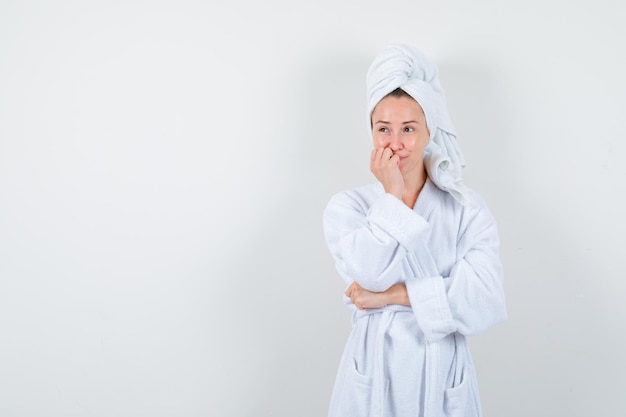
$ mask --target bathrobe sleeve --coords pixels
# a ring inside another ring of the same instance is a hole
[[[337,269],[344,280],[348,283],[355,281],[367,290],[377,292],[385,291],[399,280],[408,248],[402,245],[421,241],[427,232],[428,226],[426,221],[407,207],[395,197],[386,193],[379,195],[369,206],[357,192],[344,192],[336,195],[329,202],[324,213],[324,231],[328,246],[335,260]]]
[[[482,199],[475,194],[472,206],[463,208],[458,221],[451,226],[458,226],[458,234],[456,244],[456,260],[447,278],[431,272],[434,267],[433,254],[439,249],[436,245],[428,247],[424,246],[409,256],[416,265],[416,269],[421,270],[415,277],[406,281],[407,290],[415,316],[428,341],[436,341],[453,332],[469,335],[480,334],[490,327],[506,319],[506,314],[502,266],[499,256],[499,239],[495,220]]]
[[[377,292],[384,291],[404,278],[412,308],[419,326],[428,341],[433,342],[457,331],[465,335],[478,334],[506,318],[502,277],[502,268],[499,256],[499,240],[495,220],[480,197],[475,195],[472,207],[462,207],[450,198],[450,204],[440,206],[447,236],[440,239],[455,239],[452,250],[437,244],[438,238],[429,239],[432,226],[421,216],[391,194],[381,194],[368,205],[359,193],[345,192],[333,196],[324,213],[324,231],[329,248],[336,262],[337,269],[347,284],[356,281],[367,290]],[[448,276],[443,277],[435,257],[449,258],[449,250],[455,252],[452,256],[455,261]]]

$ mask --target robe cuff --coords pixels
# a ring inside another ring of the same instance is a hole
[[[428,342],[434,342],[439,340],[451,333],[455,332],[456,328],[448,302],[446,288],[443,277],[415,277],[405,282],[410,302],[418,324]]]
[[[376,201],[371,206],[368,212],[367,219],[390,235],[409,251],[416,251],[419,246],[419,241],[425,239],[429,233],[430,227],[427,221],[421,216],[407,206],[400,200],[396,197],[386,192]]]

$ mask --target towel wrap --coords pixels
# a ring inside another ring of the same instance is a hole
[[[456,133],[447,109],[444,92],[439,80],[437,67],[413,46],[402,44],[391,44],[382,50],[370,66],[367,74],[368,124],[371,132],[371,114],[378,103],[387,95],[399,87],[417,101],[423,109],[430,134],[430,141],[424,151],[424,164],[430,179],[441,189],[449,193],[463,205],[470,205],[469,194],[462,180],[462,169],[465,165],[465,160],[456,139]]]

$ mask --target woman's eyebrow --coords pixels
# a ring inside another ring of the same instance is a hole
[[[379,124],[391,124],[391,122],[383,120],[379,120],[374,122],[374,125]],[[407,121],[401,123],[404,125],[413,123],[418,124],[419,124],[419,122],[415,120],[411,120]]]

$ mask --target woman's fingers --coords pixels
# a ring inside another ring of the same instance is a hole
[[[362,309],[362,307],[360,303],[359,304],[357,299],[358,299],[363,292],[364,291],[357,282],[352,282],[348,288],[345,293],[347,297],[349,297],[352,303],[356,305],[358,309],[359,308]]]
[[[380,177],[387,167],[389,159],[393,153],[387,148],[377,148],[372,151],[371,168],[372,172],[378,177]]]
[[[352,288],[353,288],[353,284],[349,284],[351,285],[346,289],[345,294],[347,297],[351,298]]]
[[[375,148],[372,152],[370,166],[371,171],[374,175],[382,184],[386,192],[390,193],[401,199],[403,191],[404,183],[399,165],[399,156],[395,155],[391,149],[387,147],[388,148]]]
[[[372,152],[372,159],[371,157],[372,162],[376,163],[380,165],[383,165],[393,157],[393,152],[390,148],[386,147],[387,148],[375,148]]]
[[[353,296],[356,288],[361,288],[357,282],[355,281],[353,281],[349,286],[345,292],[345,295],[348,297],[352,299]]]

